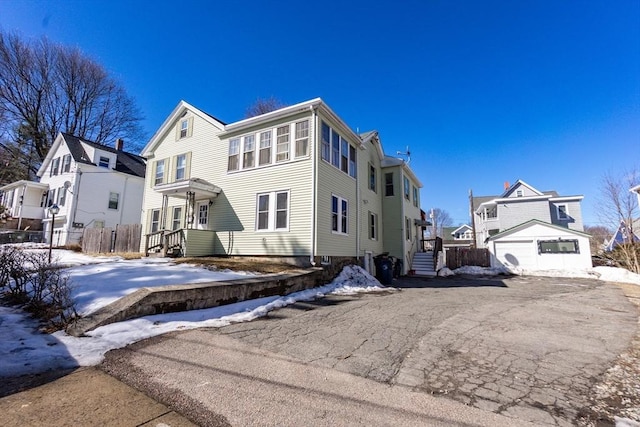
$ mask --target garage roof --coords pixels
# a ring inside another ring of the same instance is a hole
[[[495,240],[515,232],[529,227],[537,224],[549,227],[560,231],[572,233],[581,236],[590,238],[592,235],[579,231],[560,226],[535,219],[533,219],[528,221],[505,230],[501,232],[487,238],[487,241]]]

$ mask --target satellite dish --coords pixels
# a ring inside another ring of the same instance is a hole
[[[69,189],[71,186],[71,182],[69,181],[65,181],[63,185],[65,189]]]

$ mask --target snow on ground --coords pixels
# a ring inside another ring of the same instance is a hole
[[[150,316],[104,326],[89,332],[87,337],[77,338],[60,331],[50,335],[39,332],[37,322],[18,309],[0,306],[0,377],[13,376],[40,372],[52,369],[94,365],[100,363],[106,351],[122,347],[140,340],[175,330],[205,327],[221,327],[232,323],[248,321],[265,315],[270,311],[300,301],[311,300],[329,294],[350,294],[388,290],[359,266],[348,266],[328,285],[283,296],[277,296],[247,301],[215,308]],[[245,276],[248,273],[216,272],[184,264],[176,265],[166,260],[137,260],[127,261],[117,259],[97,264],[75,267],[67,269],[75,288],[74,292],[82,312],[87,313],[105,305],[109,302],[142,287],[231,279]],[[80,261],[73,255],[58,252],[60,264],[65,256]]]
[[[574,270],[570,269],[556,270],[534,270],[498,268],[491,268],[472,266],[466,266],[453,270],[453,271],[446,267],[438,271],[438,276],[446,277],[458,274],[491,276],[500,275],[512,275],[535,276],[597,279],[609,282],[627,283],[640,285],[640,275],[631,272],[622,268],[602,266],[584,270]]]

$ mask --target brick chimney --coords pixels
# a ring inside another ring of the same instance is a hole
[[[504,184],[504,189],[507,190],[510,188],[510,183],[507,181],[505,181]]]
[[[115,149],[119,151],[121,151],[123,150],[124,140],[121,138],[117,138],[115,142]]]

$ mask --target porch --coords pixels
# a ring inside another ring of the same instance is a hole
[[[151,232],[145,235],[145,256],[155,255],[159,256],[186,257],[208,256],[214,254],[215,231],[209,229],[209,212],[214,200],[223,191],[218,187],[198,177],[166,184],[161,184],[154,187],[155,192],[162,194],[162,207],[152,210]],[[182,200],[183,205],[173,208],[171,219],[169,221],[169,198],[176,198]]]

